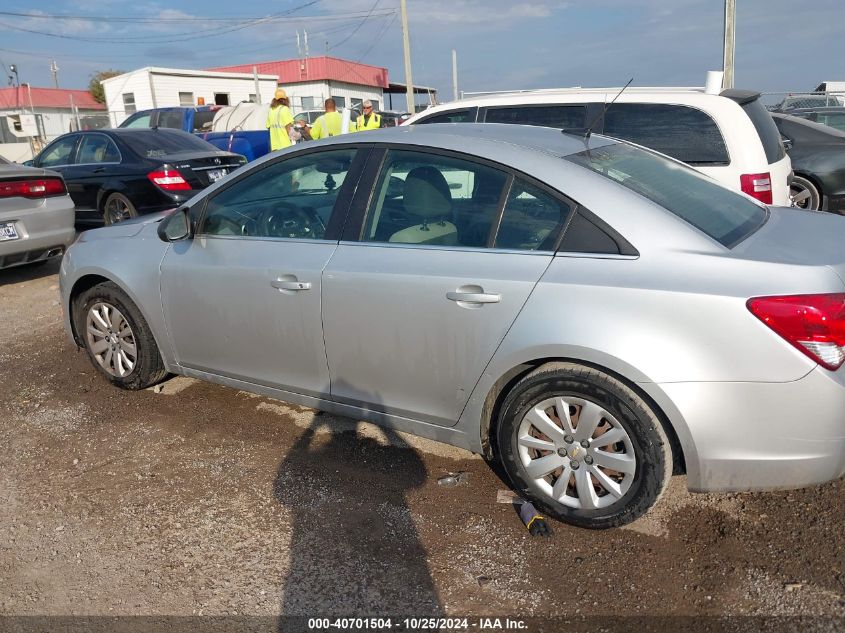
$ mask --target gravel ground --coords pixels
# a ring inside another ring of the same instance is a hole
[[[675,477],[662,503],[647,517],[624,529],[594,533],[555,523],[552,539],[531,539],[511,506],[494,502],[504,484],[483,460],[461,450],[227,388],[177,377],[159,391],[125,392],[109,386],[65,339],[57,293],[57,264],[0,274],[0,615],[249,615],[402,614],[557,616],[658,615],[845,616],[845,483],[840,481],[796,492],[691,496],[682,477]],[[453,489],[437,485],[437,478],[461,470],[469,476]]]

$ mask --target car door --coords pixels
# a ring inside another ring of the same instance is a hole
[[[33,162],[33,166],[56,171],[62,174],[67,181],[66,172],[73,164],[75,160],[76,150],[80,134],[71,134],[59,138],[50,143],[38,156]],[[68,191],[76,204],[79,193],[74,187],[71,182],[66,182]]]
[[[174,243],[161,264],[161,295],[167,325],[178,363],[187,368],[312,396],[328,395],[329,381],[321,325],[321,273],[335,251],[365,150],[331,147],[288,156],[253,168],[207,199],[193,240]]]
[[[456,155],[423,150],[390,149],[386,152],[371,192],[362,186],[354,206],[367,209],[358,223],[350,219],[348,230],[323,274],[323,327],[334,401],[444,426],[455,425],[481,373],[553,257],[554,245],[570,207],[551,201],[552,215],[534,204],[534,219],[520,219],[521,207],[530,197],[526,183],[502,168]]]
[[[104,183],[121,174],[121,155],[113,140],[108,135],[100,133],[86,133],[81,135],[74,164],[67,167],[63,174],[67,180],[73,183],[74,193],[73,197],[77,210],[78,219],[102,219],[102,214],[98,208],[98,195]]]

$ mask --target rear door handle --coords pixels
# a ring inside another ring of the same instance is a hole
[[[501,294],[495,293],[473,292],[446,292],[447,299],[457,302],[485,304],[490,303],[499,303],[501,300]]]
[[[106,171],[106,168],[104,167],[100,167],[92,170],[91,174],[97,174],[102,173]]]
[[[302,282],[294,280],[289,280],[277,279],[270,282],[270,285],[274,288],[281,290],[295,291],[310,290],[312,285],[311,282]]]

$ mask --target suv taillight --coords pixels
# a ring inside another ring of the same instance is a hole
[[[151,172],[147,174],[148,179],[162,189],[167,191],[190,190],[191,187],[177,170],[169,169],[164,169]]]
[[[8,181],[0,181],[0,198],[21,197],[32,199],[44,198],[54,196],[64,195],[66,192],[66,187],[62,179],[58,178],[42,178],[38,179],[31,179]]]
[[[837,370],[845,361],[845,293],[831,294],[801,295],[751,298],[747,303],[748,309],[769,327],[804,354],[828,369]]]
[[[744,174],[740,175],[741,191],[766,204],[772,204],[773,200],[771,180],[770,172],[765,173],[751,174]]]

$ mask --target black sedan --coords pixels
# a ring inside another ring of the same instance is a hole
[[[810,210],[824,210],[845,214],[845,132],[801,118],[779,113],[771,114],[784,140],[784,144],[791,159],[795,175],[791,187],[791,193],[796,206]]]
[[[246,163],[246,159],[238,154],[222,151],[192,134],[172,129],[106,129],[66,134],[54,140],[31,162],[33,166],[55,170],[62,174],[75,205],[78,222],[103,222],[111,224],[143,214],[158,212],[180,205],[202,189]]]
[[[803,108],[795,109],[788,112],[790,115],[799,117],[837,129],[841,131],[845,131],[845,107],[832,107]]]

